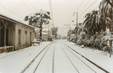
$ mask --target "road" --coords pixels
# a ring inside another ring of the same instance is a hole
[[[71,48],[71,45],[67,44],[67,42],[69,43],[68,41],[64,40],[56,40],[58,41],[54,41],[51,43],[42,48],[36,50],[41,50],[36,53],[34,54],[36,55],[32,56],[32,59],[28,61],[28,59],[26,63],[24,62],[24,65],[20,65],[19,69],[20,68],[17,72],[16,70],[18,69],[16,67],[12,66],[14,69],[8,71],[11,71],[7,73],[107,73],[106,71],[100,68],[96,65],[92,63],[87,60],[77,52],[75,52],[76,50],[76,48]],[[9,57],[13,57],[15,56],[19,54],[17,54]],[[0,70],[4,73],[7,71],[4,71]],[[1,63],[0,65],[1,68]],[[24,54],[23,52],[22,54]],[[22,59],[21,57],[20,59]],[[1,62],[1,58],[0,61]],[[23,61],[25,60],[21,60]],[[22,66],[24,67],[21,67]]]

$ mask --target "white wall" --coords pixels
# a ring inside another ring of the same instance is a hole
[[[31,40],[32,42],[35,36],[35,33],[33,29],[34,28],[28,27],[30,26],[20,24],[16,24],[15,35],[15,46],[17,49],[26,47],[30,46],[30,42],[31,44],[30,39],[30,31],[31,33],[31,37],[32,39]],[[20,41],[18,40],[19,36],[18,31],[21,30],[21,44],[20,46],[18,42]],[[27,31],[27,36],[26,34]]]

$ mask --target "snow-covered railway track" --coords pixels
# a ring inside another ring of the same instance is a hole
[[[79,60],[87,67],[92,71],[94,72],[92,73],[98,73],[86,63],[83,61],[75,54],[70,50],[68,48],[68,52],[69,52],[75,56],[75,58],[77,58]],[[77,73],[81,73],[79,71],[79,68],[78,70],[76,66],[77,71],[79,72]],[[70,59],[71,64],[72,62],[72,60]],[[66,55],[68,54],[66,53],[65,53]],[[69,60],[69,55],[68,58]],[[72,65],[74,65],[73,63]]]
[[[38,68],[38,66],[39,66],[42,60],[46,54],[48,50],[50,45],[52,45],[53,43],[51,43],[44,47],[41,51],[28,63],[20,73],[25,73],[29,68],[35,61],[43,53],[43,55],[41,56],[41,58],[36,66],[34,69],[32,73],[35,73]],[[45,52],[44,51],[45,51]],[[43,52],[44,52],[44,53]]]
[[[73,62],[65,51],[63,48],[63,51],[65,54],[67,58],[70,62],[74,69],[77,73],[80,73],[78,67],[77,69],[77,65],[76,67]]]
[[[54,64],[55,60],[55,47],[53,50],[52,62],[52,73],[55,73],[54,66],[55,68],[55,62]]]
[[[86,67],[90,68],[94,73],[99,73],[97,72],[87,64],[78,57],[77,57],[78,54],[80,56],[93,65],[104,72],[105,73],[110,73],[110,72],[98,65],[83,55],[75,50],[76,49],[71,48],[69,45],[65,44],[68,48],[68,51],[71,53],[82,62],[86,65]],[[77,55],[76,55],[76,54],[77,54]]]
[[[36,66],[33,71],[33,73],[36,73],[36,71],[41,63],[46,54],[49,49],[47,47],[47,49],[44,53]]]

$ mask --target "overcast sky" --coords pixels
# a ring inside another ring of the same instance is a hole
[[[58,27],[59,29],[59,33],[62,34],[66,34],[67,30],[70,30],[68,29],[74,26],[73,24],[72,26],[72,20],[74,19],[75,21],[76,17],[75,19],[76,15],[75,14],[78,10],[79,22],[82,22],[83,20],[83,16],[88,12],[94,9],[98,9],[99,4],[101,0],[51,0],[52,2],[53,17],[54,21],[54,25]],[[0,14],[2,14],[10,17],[23,22],[25,16],[27,15],[31,15],[31,14],[36,12],[40,10],[38,9],[49,10],[50,10],[50,8],[49,4],[50,0],[1,0],[0,3]]]

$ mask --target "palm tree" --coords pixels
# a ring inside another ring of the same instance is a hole
[[[48,11],[43,11],[41,10],[40,12],[36,13],[32,16],[27,16],[25,17],[25,21],[28,21],[30,26],[31,25],[32,25],[36,27],[40,28],[40,42],[42,39],[42,34],[43,24],[49,24],[49,20],[51,19],[50,14],[50,12]]]
[[[83,25],[84,23],[84,28],[87,32],[86,33],[90,35],[94,35],[95,33],[100,31],[99,18],[98,11],[95,10],[90,13],[87,13],[85,17],[86,19],[85,18]]]
[[[113,0],[106,0],[109,4],[113,7]]]
[[[110,29],[110,31],[113,31],[113,0],[103,0],[100,4],[99,8],[100,10],[100,24],[105,24],[103,25],[105,30],[106,27]]]

